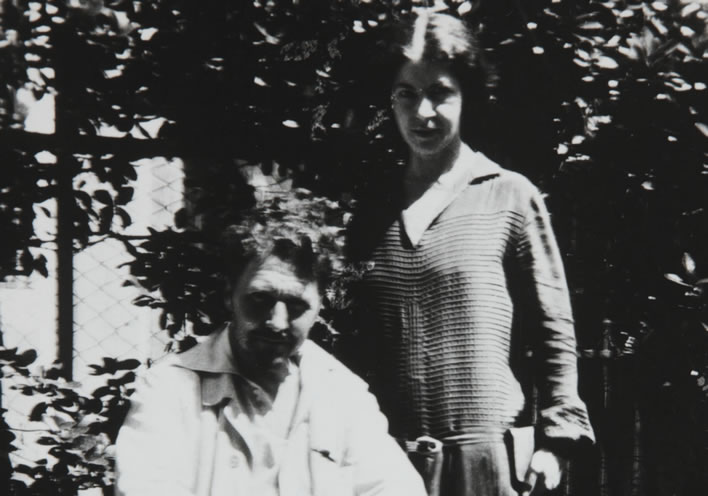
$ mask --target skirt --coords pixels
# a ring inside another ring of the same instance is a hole
[[[440,496],[518,496],[512,485],[508,453],[505,443],[501,441],[483,442],[445,446],[443,450],[443,461],[440,480]]]

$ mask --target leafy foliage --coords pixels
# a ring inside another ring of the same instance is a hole
[[[238,258],[253,250],[264,249],[271,240],[286,238],[297,242],[308,237],[316,254],[329,262],[333,271],[340,275],[344,270],[343,249],[344,227],[347,220],[347,209],[338,202],[315,196],[304,188],[290,191],[260,191],[261,198],[251,207],[240,211],[238,223],[232,216],[223,217],[220,223],[212,216],[204,229],[179,231],[168,229],[160,232],[152,231],[149,238],[133,249],[134,259],[129,265],[134,279],[146,292],[134,300],[135,305],[161,309],[161,326],[174,338],[178,350],[183,350],[195,343],[192,335],[207,335],[229,319],[223,304],[228,266],[239,265]],[[326,291],[328,307],[339,302],[334,295],[339,293],[333,288]],[[225,253],[231,247],[234,253]]]
[[[113,482],[113,461],[112,446],[129,404],[127,397],[132,391],[131,385],[135,378],[134,370],[141,363],[131,359],[120,361],[106,357],[102,365],[93,365],[95,375],[104,377],[105,383],[89,394],[84,394],[79,383],[68,382],[61,377],[58,369],[51,368],[36,375],[28,368],[38,356],[33,349],[21,353],[16,349],[0,348],[0,361],[3,384],[20,391],[23,395],[32,396],[37,402],[27,418],[41,435],[36,441],[39,445],[46,446],[46,454],[37,460],[26,460],[14,466],[12,476],[6,479],[8,494],[15,496],[43,494],[76,494],[77,490],[95,487],[110,487]],[[3,415],[3,425],[0,452],[6,455],[18,449],[14,444],[16,429],[6,423]]]
[[[344,255],[344,239],[343,232],[347,223],[347,216],[342,214],[339,204],[324,197],[314,197],[309,191],[302,189],[295,189],[285,194],[270,194],[251,209],[245,212],[242,220],[239,224],[232,226],[231,232],[240,239],[246,252],[260,252],[274,239],[282,238],[296,241],[306,237],[312,245],[314,252],[319,256],[329,260],[335,273],[341,273],[345,264]]]

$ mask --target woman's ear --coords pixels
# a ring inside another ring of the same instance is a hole
[[[233,312],[234,308],[233,307],[233,295],[235,287],[233,283],[229,280],[227,280],[224,285],[224,303],[225,307],[228,311]]]

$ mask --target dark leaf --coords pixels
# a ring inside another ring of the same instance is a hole
[[[106,205],[112,206],[113,204],[113,199],[108,191],[104,190],[96,190],[93,195],[96,200]]]
[[[168,316],[168,312],[169,311],[165,310],[160,314],[159,321],[159,325],[160,329],[166,329],[167,327]]]
[[[72,413],[73,417],[73,411],[75,408],[75,398],[70,396],[71,397],[60,397],[55,400],[51,405],[59,410],[64,411],[68,413]]]
[[[116,200],[116,204],[120,205],[124,205],[130,202],[133,198],[134,192],[134,187],[124,186],[119,191]]]
[[[125,177],[130,180],[137,180],[137,173],[134,165],[130,164],[130,166],[126,168],[125,173]]]
[[[8,429],[2,428],[4,429],[0,429],[0,446],[6,446],[16,439],[16,435],[11,431]]]
[[[62,459],[55,464],[52,468],[51,472],[55,475],[62,477],[68,475],[69,471],[68,469],[67,458],[72,458],[76,459],[76,456],[70,456],[70,453],[64,452],[61,454],[63,455]]]
[[[14,359],[17,355],[17,352],[18,348],[0,348],[0,360],[5,360],[9,361]]]
[[[131,303],[137,306],[147,306],[155,300],[152,296],[146,295],[139,295],[139,296],[134,299],[133,299]]]
[[[113,387],[107,386],[102,386],[93,391],[92,395],[96,398],[101,398],[105,396],[110,395],[115,393],[115,389]]]
[[[34,468],[31,467],[23,464],[18,464],[13,467],[14,471],[25,474],[30,475],[34,475]]]
[[[25,367],[31,364],[36,360],[38,355],[36,350],[32,349],[29,349],[18,355],[16,362],[18,366]]]
[[[32,270],[34,259],[28,248],[24,248],[20,257],[20,263],[23,268],[28,272]]]
[[[47,260],[43,254],[34,259],[33,268],[38,272],[44,277],[48,277]]]
[[[53,366],[45,371],[44,376],[49,379],[55,380],[61,378],[62,374],[61,366],[57,365]]]
[[[188,225],[188,217],[186,208],[181,208],[174,214],[174,218],[175,226],[179,229],[185,229]]]
[[[44,413],[47,412],[48,404],[43,402],[36,405],[32,410],[29,416],[29,421],[40,421],[42,418]]]
[[[112,386],[120,386],[134,382],[136,377],[134,372],[129,372],[115,379],[110,379],[107,383]]]
[[[117,368],[120,370],[132,370],[139,367],[141,363],[140,362],[139,360],[135,359],[125,359],[127,360],[122,360],[117,363]]]
[[[100,217],[98,233],[103,234],[109,232],[112,224],[114,209],[112,206],[106,206],[100,210]]]
[[[75,197],[81,205],[86,210],[90,210],[92,203],[91,197],[86,191],[78,190],[74,192]]]
[[[185,351],[191,348],[197,344],[197,340],[192,336],[187,336],[187,337],[179,341],[177,347],[178,347],[178,351],[181,352]]]
[[[40,437],[36,442],[41,445],[55,445],[59,444],[57,440],[51,437],[45,436],[44,437]]]
[[[81,398],[80,401],[82,408],[86,411],[92,413],[100,413],[103,407],[102,401],[97,398]]]
[[[122,224],[123,228],[125,228],[131,225],[132,224],[132,220],[129,214],[123,208],[119,207],[115,208],[115,213],[120,217]]]

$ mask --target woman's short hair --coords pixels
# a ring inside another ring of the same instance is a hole
[[[401,67],[408,62],[426,61],[446,64],[453,76],[458,80],[463,92],[463,128],[465,128],[464,115],[470,115],[471,108],[476,108],[489,99],[489,88],[494,84],[494,76],[486,59],[475,34],[465,21],[452,15],[427,9],[416,9],[415,11],[393,21],[379,41],[380,48],[375,70],[379,74],[376,84],[390,91],[393,82]],[[463,129],[463,134],[469,134],[470,129]]]
[[[393,32],[395,37],[391,46],[393,56],[398,58],[398,63],[393,65],[398,69],[406,62],[430,61],[449,64],[454,75],[459,78],[466,77],[466,71],[473,71],[478,68],[480,55],[477,40],[467,25],[460,19],[447,14],[423,10],[412,16],[402,21],[398,29]]]

